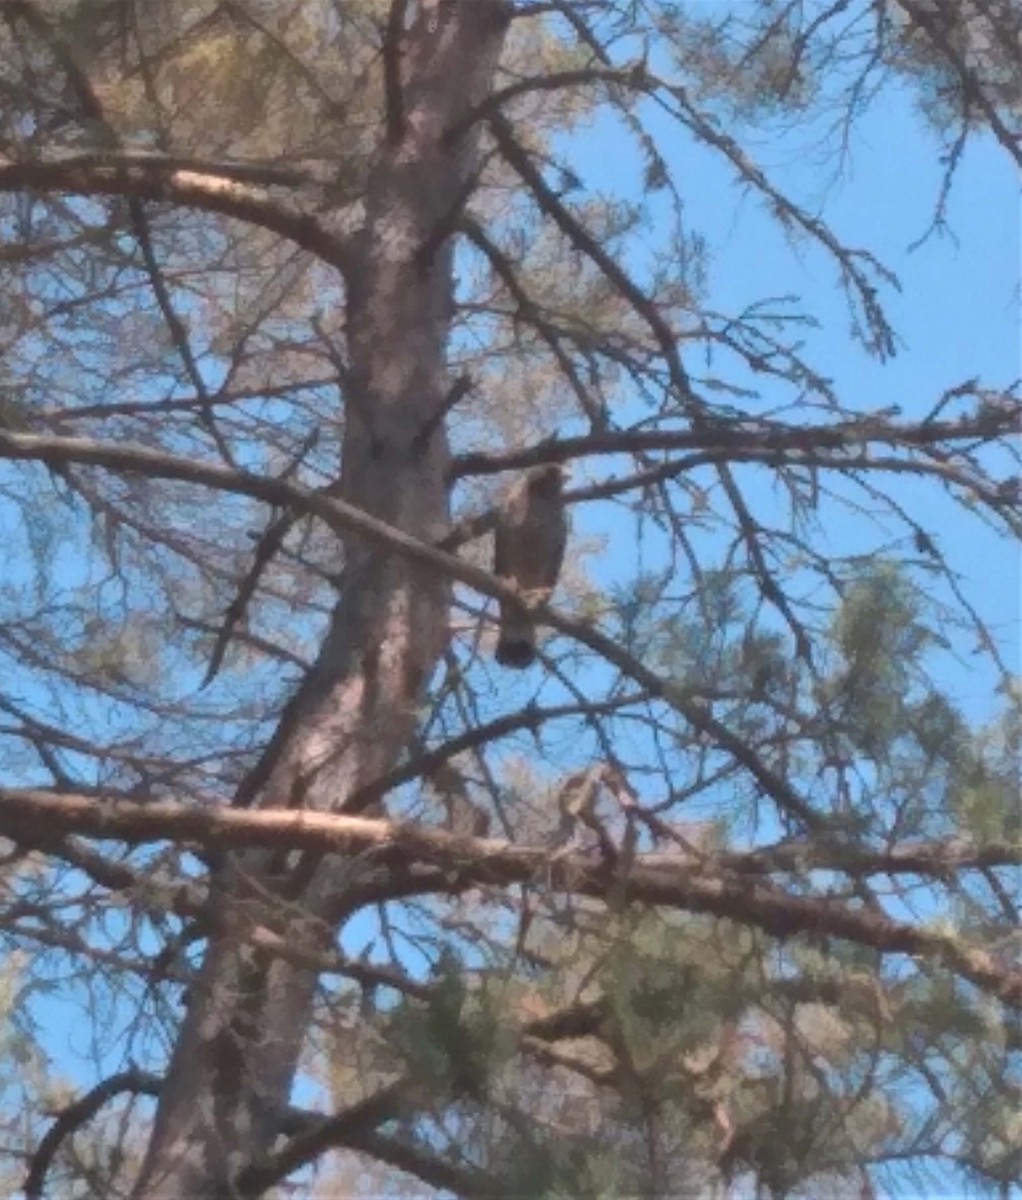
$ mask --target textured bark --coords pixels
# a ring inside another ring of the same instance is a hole
[[[442,135],[465,117],[490,88],[507,24],[507,13],[497,0],[444,0],[419,6],[398,66],[403,79],[400,111],[393,112],[370,177],[364,227],[356,240],[346,302],[351,375],[347,390],[340,486],[345,500],[430,543],[442,537],[448,524],[448,443],[443,425],[433,420],[447,396],[446,346],[453,303],[452,246],[441,237],[476,167],[476,140],[473,133],[445,146]],[[345,907],[345,873],[354,869],[339,858],[307,859],[297,867],[262,851],[231,856],[218,873],[209,946],[162,1089],[148,1154],[133,1193],[134,1200],[212,1200],[239,1194],[233,1181],[273,1146],[290,1092],[316,986],[314,973],[240,946],[236,931],[254,921],[295,937],[304,914],[334,926]],[[415,711],[447,638],[448,581],[405,558],[384,555],[352,536],[344,547],[346,582],[317,663],[293,699],[262,762],[239,794],[237,803],[347,811],[346,799],[393,768],[414,727]]]

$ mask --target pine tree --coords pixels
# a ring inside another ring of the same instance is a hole
[[[941,1195],[952,1185],[1006,1198],[1021,1173],[1019,685],[1008,664],[1012,641],[956,555],[974,537],[1010,572],[1020,520],[1018,384],[977,373],[889,403],[906,302],[884,254],[844,233],[819,200],[859,130],[909,88],[940,171],[923,241],[949,228],[955,187],[972,144],[1019,161],[1019,17],[999,0],[679,5],[660,0],[109,0],[0,0],[0,522],[5,568],[0,595],[0,1180],[31,1197],[479,1196],[535,1200]],[[493,538],[509,489],[546,464],[560,465],[571,535],[556,592],[539,596],[493,568]],[[723,307],[718,247],[691,215],[712,205],[768,233]],[[538,661],[513,672],[494,661],[500,607],[536,626]],[[71,1075],[59,1028],[69,1014],[91,1073]],[[970,654],[985,697],[979,717],[958,693]],[[771,159],[806,145],[807,189]],[[787,245],[785,296],[762,286]]]

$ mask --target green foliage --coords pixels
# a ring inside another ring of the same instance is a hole
[[[387,1017],[388,1037],[408,1067],[411,1077],[438,1092],[481,1099],[487,1094],[493,1078],[515,1051],[515,1042],[507,1003],[493,987],[471,988],[464,966],[452,949],[445,948],[437,963],[428,1000],[424,1005],[411,1002],[402,1005]]]

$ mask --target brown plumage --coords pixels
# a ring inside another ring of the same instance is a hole
[[[495,536],[495,573],[516,586],[527,603],[546,602],[556,585],[563,560],[567,536],[567,518],[563,501],[563,468],[558,464],[545,464],[531,469],[510,489],[501,506]],[[502,665],[518,669],[527,668],[535,659],[536,630],[532,618],[523,606],[500,602],[500,631],[496,657]]]

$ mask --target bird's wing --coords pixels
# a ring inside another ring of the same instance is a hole
[[[529,495],[524,480],[519,480],[503,499],[499,510],[495,532],[494,553],[494,570],[497,575],[507,578],[517,578],[521,548],[522,527],[527,516]]]

